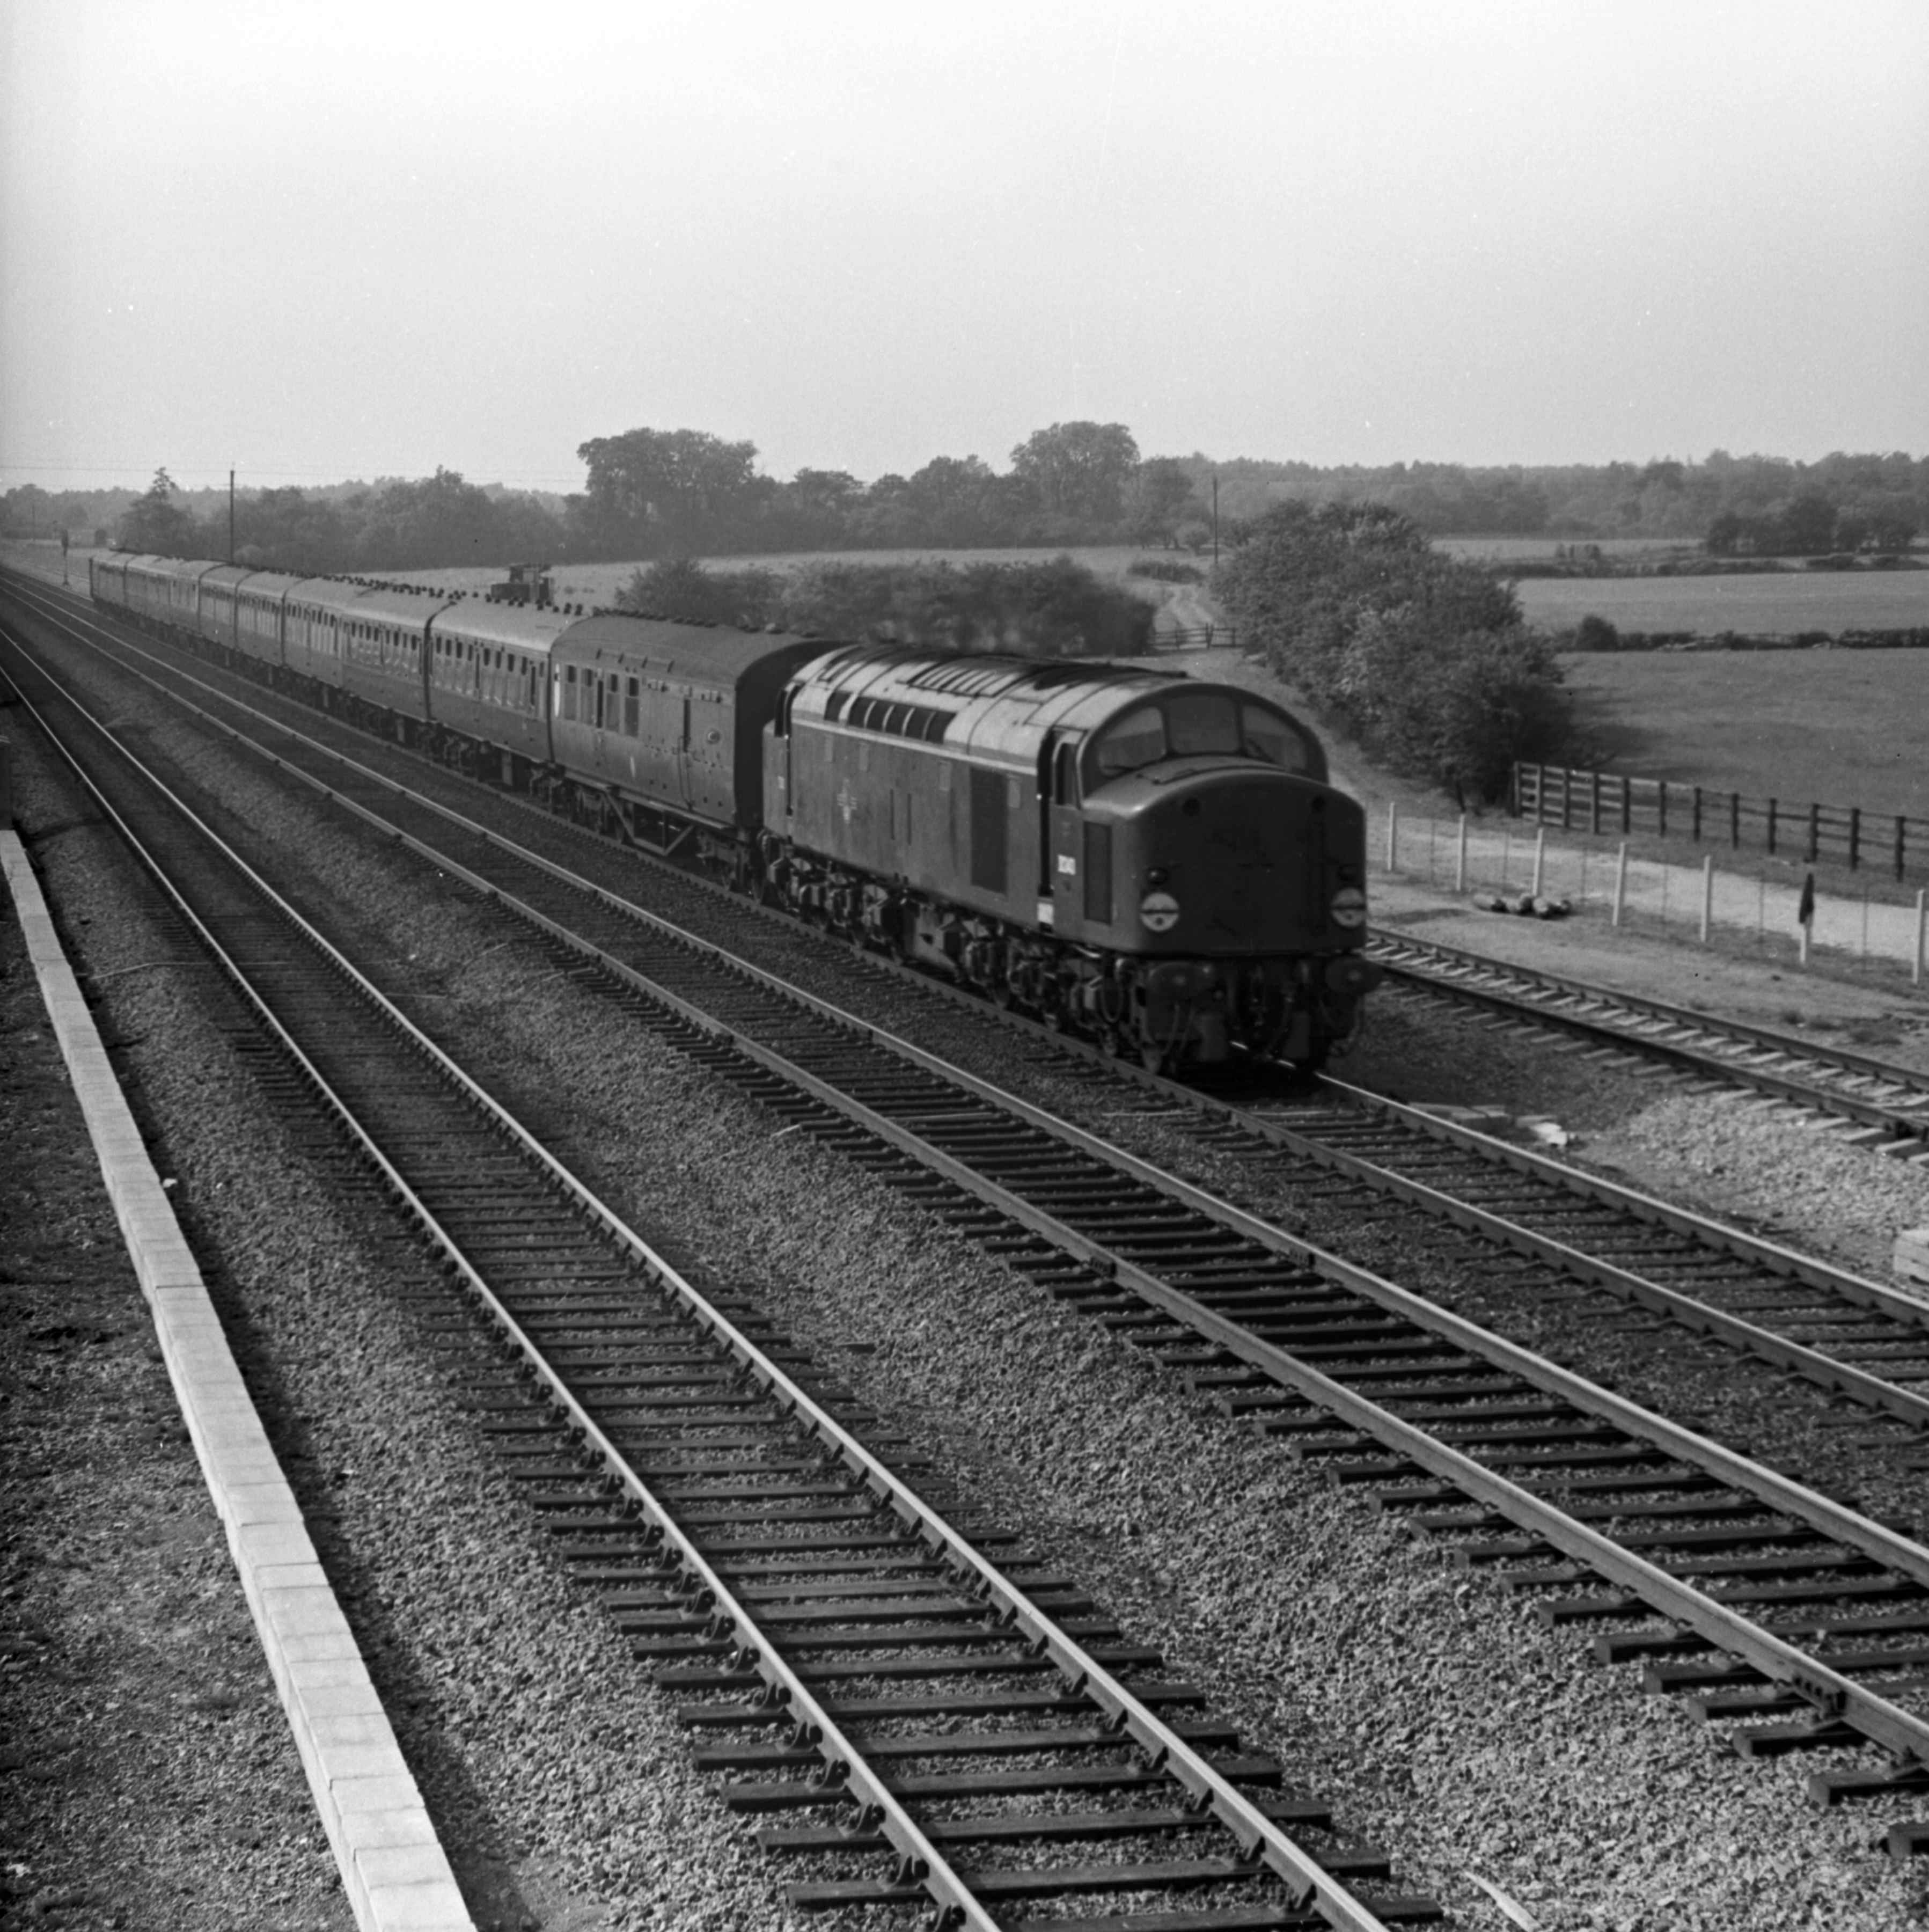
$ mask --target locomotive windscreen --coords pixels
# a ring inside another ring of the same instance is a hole
[[[1094,750],[1095,766],[1101,783],[1169,757],[1198,755],[1244,756],[1258,759],[1294,772],[1308,772],[1312,766],[1306,741],[1283,717],[1268,708],[1217,691],[1179,692],[1130,710],[1107,728]]]

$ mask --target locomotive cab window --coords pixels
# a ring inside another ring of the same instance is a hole
[[[1094,759],[1101,782],[1129,773],[1167,756],[1165,718],[1157,705],[1146,705],[1129,712],[1108,728],[1095,748]]]
[[[1161,704],[1140,706],[1114,722],[1100,737],[1091,755],[1091,769],[1100,784],[1168,758],[1209,755],[1252,758],[1295,773],[1318,774],[1315,756],[1306,737],[1287,719],[1268,707],[1218,691],[1172,692]]]

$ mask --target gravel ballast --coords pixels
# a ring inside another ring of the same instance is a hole
[[[1469,1923],[1500,1922],[1463,1876],[1471,1869],[1522,1898],[1549,1927],[1903,1926],[1924,1906],[1922,1882],[1867,1849],[1889,1820],[1874,1808],[1818,1817],[1799,1797],[1806,1762],[1744,1766],[1720,1757],[1712,1736],[1672,1706],[1642,1700],[1629,1673],[1594,1672],[1577,1637],[1546,1635],[1483,1584],[1449,1574],[1359,1504],[1330,1493],[1276,1448],[1237,1435],[1170,1379],[840,1162],[728,1096],[587,994],[548,980],[546,962],[464,908],[426,902],[422,869],[364,848],[215,758],[201,772],[284,854],[304,851],[322,898],[354,902],[365,927],[393,933],[417,986],[539,1114],[568,1094],[568,1138],[630,1214],[708,1274],[755,1286],[808,1344],[849,1352],[846,1378],[951,1460],[980,1472],[1009,1520],[1053,1548],[1147,1637],[1213,1687],[1225,1708],[1340,1809],[1342,1821],[1387,1844],[1406,1876],[1467,1903]],[[406,1338],[363,1283],[335,1280],[313,1292],[283,1284],[290,1345],[322,1348],[339,1297],[368,1332],[350,1351],[362,1374]],[[182,1163],[198,1214],[214,1177],[217,1194],[260,1190],[259,1162],[233,1153],[255,1124],[232,1115]],[[408,1645],[422,1616],[466,1671],[482,1667],[458,1633],[385,1572],[370,1571],[407,1606]],[[555,1822],[545,1840],[564,1872],[600,1892],[610,1874]],[[452,1690],[423,1720],[464,1742],[482,1720]],[[187,1113],[206,1102],[205,1069],[154,1084]],[[370,1551],[404,1560],[406,1538],[368,1531]],[[364,1483],[344,1478],[340,1500],[361,1504]],[[458,1514],[462,1497],[436,1491],[436,1506]],[[271,1222],[296,1204],[267,1196]]]

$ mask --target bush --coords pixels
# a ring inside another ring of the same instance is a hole
[[[1138,655],[1149,649],[1154,613],[1149,604],[1064,556],[1039,563],[974,564],[962,569],[942,561],[884,566],[825,561],[788,576],[766,571],[708,572],[692,560],[668,560],[637,573],[617,599],[619,608],[644,614],[759,628],[770,623],[806,636],[881,640],[958,651],[1003,650],[1035,657]]]
[[[634,613],[683,621],[735,625],[745,628],[760,628],[776,619],[783,590],[783,579],[776,572],[753,569],[733,572],[707,572],[692,559],[663,560],[634,574],[628,585],[616,593],[616,608]]]
[[[1204,574],[1196,566],[1184,562],[1157,559],[1137,559],[1126,567],[1126,575],[1178,584],[1198,584],[1204,582]]]
[[[1622,648],[1622,640],[1618,629],[1612,622],[1592,613],[1583,616],[1577,625],[1570,648],[1579,652],[1615,652]]]
[[[1572,730],[1570,706],[1552,646],[1525,628],[1514,591],[1480,568],[1440,555],[1416,524],[1383,504],[1286,502],[1244,528],[1216,586],[1250,645],[1257,644],[1277,670],[1400,770],[1438,784],[1460,800],[1503,796],[1514,760],[1561,760]]]

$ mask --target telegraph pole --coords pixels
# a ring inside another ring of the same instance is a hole
[[[1219,562],[1219,479],[1215,472],[1212,478],[1212,539],[1214,567],[1216,571]]]
[[[231,566],[235,560],[236,508],[235,505],[235,470],[231,466],[230,474],[229,493],[229,562]]]

